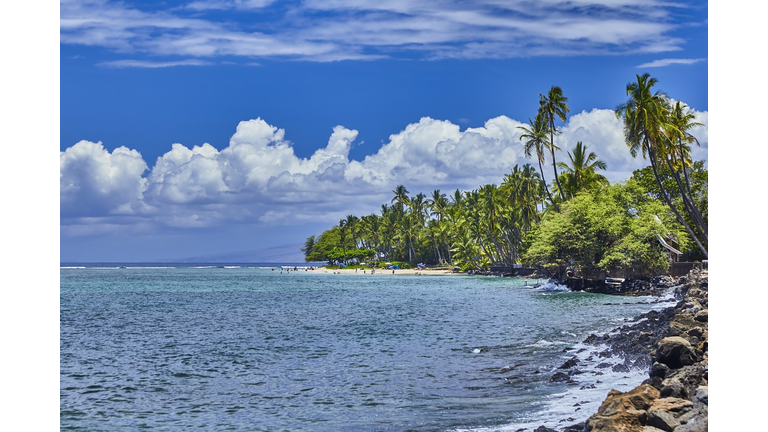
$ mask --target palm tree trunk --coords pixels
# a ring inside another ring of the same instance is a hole
[[[706,250],[694,233],[671,202],[661,182],[657,169],[657,163],[655,155],[652,149],[651,150],[648,145],[649,150],[648,153],[652,168],[660,190],[660,192],[666,203],[676,216],[678,220],[685,228],[697,245],[702,253],[708,258],[708,254]],[[647,145],[647,138],[646,143]]]
[[[550,123],[551,130],[550,135],[551,139],[551,143],[550,150],[553,161],[553,167],[555,178],[556,183],[560,192],[561,198],[565,203],[565,198],[562,187],[559,182],[558,175],[556,168],[556,164],[554,152],[554,141],[553,139],[554,123],[553,119]]]
[[[708,234],[700,214],[695,206],[693,200],[686,195],[686,191],[683,186],[678,173],[673,168],[671,162],[667,158],[667,164],[679,188],[684,205],[689,214],[693,219],[701,234],[703,234],[705,241],[708,241]]]
[[[538,163],[542,177],[542,181],[544,185],[546,191],[551,203],[552,203],[555,208],[557,212],[559,212],[559,208],[556,203],[555,203],[549,190],[545,180],[544,179],[543,169],[542,166],[540,158]]]

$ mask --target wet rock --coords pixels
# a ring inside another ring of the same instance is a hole
[[[553,429],[546,427],[542,425],[543,426],[541,426],[534,430],[534,432],[558,432],[554,429]]]
[[[637,367],[644,368],[649,371],[649,377],[638,387],[626,393],[612,390],[596,414],[587,420],[585,431],[648,432],[706,432],[708,425],[708,337],[707,333],[708,317],[708,299],[706,274],[691,272],[687,278],[680,278],[676,281],[670,278],[656,278],[645,282],[629,281],[635,290],[631,295],[673,292],[678,302],[675,306],[658,311],[652,311],[629,321],[632,323],[613,330],[610,337],[593,335],[588,339],[596,345],[606,345],[607,349],[599,353],[593,352],[594,356],[623,359],[623,363],[618,364],[605,362],[594,367],[598,370],[610,367],[622,373],[624,367],[631,369]],[[635,403],[627,400],[625,395],[641,392],[656,392],[646,399],[652,404]]]
[[[658,377],[653,377],[645,380],[640,384],[647,384],[652,386],[660,390],[662,386],[662,379]]]
[[[559,367],[559,369],[567,369],[571,368],[575,366],[579,363],[578,359],[577,359],[574,357],[565,362],[564,364]]]
[[[615,372],[619,372],[624,373],[629,372],[629,368],[623,364],[617,364],[612,367],[612,371]]]
[[[658,377],[662,379],[666,376],[670,369],[668,366],[662,363],[654,362],[650,371],[650,377]]]
[[[606,342],[611,339],[609,335],[598,336],[594,334],[590,334],[583,342],[589,344],[594,345],[598,345]]]
[[[564,427],[561,431],[562,432],[583,432],[585,428],[586,424],[586,422],[583,422]]]
[[[672,369],[677,369],[694,363],[698,360],[696,352],[688,341],[680,337],[675,336],[666,338],[662,340],[658,343],[655,355],[655,360],[668,366]]]
[[[550,381],[553,382],[567,382],[571,380],[570,376],[567,374],[562,372],[558,372],[556,373],[550,377]]]

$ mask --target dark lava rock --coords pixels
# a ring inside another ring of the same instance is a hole
[[[694,320],[698,321],[699,322],[708,322],[708,310],[705,310],[698,312],[694,318]]]
[[[548,428],[542,425],[543,426],[541,426],[534,430],[534,432],[558,432],[554,429]]]
[[[564,427],[561,431],[562,432],[582,432],[584,431],[586,426],[586,422],[583,422]]]
[[[660,341],[657,346],[655,358],[657,362],[665,364],[672,369],[677,369],[687,365],[693,364],[698,360],[696,352],[688,341],[680,337],[675,336],[666,338]]]
[[[607,368],[612,366],[612,364],[603,362],[597,365],[596,368]]]
[[[583,342],[589,344],[594,345],[598,345],[604,343],[605,343],[610,340],[610,336],[608,335],[598,336],[594,334],[590,334]]]
[[[624,373],[629,372],[629,368],[623,364],[618,364],[612,367],[612,371],[616,372],[620,372]]]
[[[642,384],[646,384],[650,385],[659,390],[661,390],[662,386],[662,378],[656,376],[647,379],[642,382]]]
[[[570,377],[568,374],[561,372],[556,372],[550,379],[551,382],[565,382],[570,381]]]
[[[662,363],[655,362],[652,367],[650,371],[650,377],[658,377],[664,379],[666,375],[670,370],[668,366]]]
[[[662,382],[662,386],[660,390],[660,397],[665,398],[670,397],[675,398],[688,399],[689,395],[686,389],[680,382],[676,381],[672,381],[670,382]]]
[[[565,362],[564,364],[559,367],[559,369],[567,369],[571,368],[575,366],[580,362],[574,357]]]

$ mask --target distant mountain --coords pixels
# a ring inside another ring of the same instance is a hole
[[[304,254],[300,249],[304,246],[303,242],[260,249],[227,253],[195,256],[191,257],[157,260],[157,262],[198,263],[304,263]]]

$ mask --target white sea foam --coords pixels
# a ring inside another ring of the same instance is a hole
[[[569,292],[571,291],[567,286],[563,285],[550,281],[549,281],[535,288],[535,291],[544,292]]]
[[[224,266],[225,269],[238,269],[242,267],[239,266]]]
[[[170,267],[150,266],[128,266],[130,267],[125,267],[123,268],[130,269],[172,269],[177,267]]]
[[[84,269],[87,267],[83,266],[60,266],[60,269]]]
[[[566,391],[551,395],[545,399],[536,413],[512,423],[495,427],[488,427],[461,429],[455,429],[456,432],[462,431],[485,432],[511,432],[525,428],[530,431],[543,425],[550,428],[558,430],[566,426],[582,422],[586,420],[595,413],[611,389],[627,392],[640,384],[648,375],[648,370],[635,368],[625,372],[614,372],[611,367],[599,368],[595,367],[600,363],[622,364],[624,360],[615,356],[600,358],[595,354],[606,349],[605,345],[599,346],[580,344],[575,345],[573,350],[563,354],[563,362],[572,357],[576,357],[579,362],[575,368],[583,372],[571,377],[579,384],[569,386]],[[564,372],[556,367],[542,372],[553,375],[557,372]],[[591,355],[593,360],[587,360]],[[577,353],[583,348],[583,352]]]

